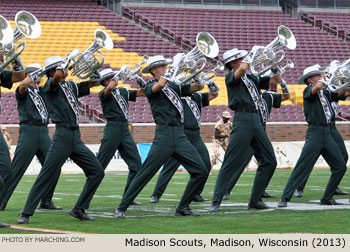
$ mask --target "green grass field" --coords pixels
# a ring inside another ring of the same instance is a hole
[[[320,206],[318,202],[322,195],[330,174],[329,169],[315,169],[310,178],[303,198],[293,198],[287,209],[277,209],[277,203],[292,170],[277,170],[268,188],[268,192],[277,196],[277,198],[265,200],[272,209],[263,211],[253,210],[247,210],[252,185],[256,171],[245,172],[232,192],[230,200],[223,201],[219,213],[208,213],[210,202],[202,203],[192,203],[191,208],[196,212],[200,213],[201,217],[175,217],[173,213],[187,183],[189,176],[186,172],[177,172],[158,204],[148,203],[158,175],[155,176],[139,195],[136,199],[143,204],[139,206],[131,206],[126,213],[127,219],[114,219],[113,215],[116,207],[120,202],[126,179],[126,173],[107,173],[92,202],[88,213],[96,219],[92,222],[82,222],[70,216],[68,212],[72,208],[80,193],[85,179],[84,175],[61,175],[54,197],[55,204],[63,207],[64,211],[49,211],[37,210],[25,227],[63,230],[76,232],[124,234],[141,233],[147,234],[168,233],[215,233],[219,234],[254,233],[350,233],[350,225],[345,225],[349,218],[350,205],[348,196],[334,196],[346,205],[344,206]],[[18,225],[16,221],[24,205],[27,196],[36,176],[28,176],[23,178],[8,204],[6,211],[0,212],[0,221],[14,225]],[[209,178],[202,196],[211,200],[218,172],[214,172]],[[350,191],[350,177],[347,173],[340,186],[344,191]],[[0,233],[31,233],[17,230],[0,229]]]

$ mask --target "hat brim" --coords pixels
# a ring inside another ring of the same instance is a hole
[[[108,78],[112,77],[117,73],[113,72],[111,72],[101,77],[99,81],[101,82]]]
[[[239,52],[237,54],[233,55],[225,60],[224,61],[225,64],[238,59],[245,57],[248,53],[248,51],[244,50],[239,50]]]
[[[28,67],[26,68],[25,69],[25,73],[32,72],[37,70],[40,68],[34,67]]]
[[[308,84],[304,82],[306,81],[305,80],[310,77],[314,76],[315,75],[321,74],[325,73],[319,70],[314,70],[316,71],[312,71],[304,75],[298,80],[298,84]]]
[[[44,70],[46,72],[54,68],[55,68],[59,65],[65,62],[63,61],[65,60],[60,60],[60,61],[53,63],[45,67]]]
[[[150,69],[151,69],[157,66],[163,65],[167,65],[173,62],[172,61],[171,59],[164,59],[166,60],[158,63],[152,64],[151,64],[146,67],[142,70],[142,73],[150,73]]]

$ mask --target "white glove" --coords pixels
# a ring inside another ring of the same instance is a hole
[[[32,82],[34,82],[39,79],[40,79],[43,74],[45,73],[43,69],[41,68],[37,70],[29,74],[29,75],[32,80]]]
[[[249,64],[251,64],[252,63],[255,56],[258,51],[261,50],[265,49],[265,47],[259,46],[253,46],[253,48],[251,50],[243,60],[242,62]]]
[[[177,53],[173,58],[173,62],[171,66],[176,67],[176,68],[179,67],[179,66],[183,60],[184,53]]]
[[[147,83],[146,82],[143,78],[137,75],[135,75],[131,78],[134,79],[135,79],[137,83],[138,83],[142,90],[143,89],[144,89]]]
[[[272,77],[280,75],[284,74],[283,73],[282,69],[277,65],[278,66],[276,66],[272,68],[271,67],[271,72],[270,76]]]
[[[71,53],[67,55],[67,58],[70,60],[74,59],[76,57],[83,52],[80,51],[82,50],[76,49],[74,49]]]
[[[323,75],[319,81],[325,84],[325,85],[329,85],[333,83],[333,80],[335,76],[335,74],[339,68],[340,66],[336,64],[332,64],[334,65],[330,65],[327,69],[327,73]]]
[[[193,82],[194,80],[195,85],[199,86],[203,86],[204,84],[203,80],[202,82],[199,76],[198,74],[197,76],[193,77]]]
[[[114,77],[118,77],[118,80],[125,79],[127,74],[126,69],[130,67],[127,65],[123,65],[119,71],[117,71]]]
[[[209,80],[207,84],[208,85],[209,93],[213,95],[217,94],[220,90],[220,89],[214,81],[210,80]]]

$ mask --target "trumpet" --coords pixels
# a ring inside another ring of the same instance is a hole
[[[324,72],[329,72],[330,68],[334,67],[338,68],[337,69],[332,77],[332,74],[328,74],[331,79],[331,83],[328,86],[328,87],[330,91],[335,93],[345,88],[349,88],[350,86],[350,58],[341,63],[338,61],[334,61],[328,66],[324,69],[323,67]]]
[[[198,80],[200,83],[205,82],[206,82],[211,79],[215,77],[216,75],[216,70],[218,70],[218,69],[222,71],[224,70],[224,64],[219,61],[218,61],[215,67],[210,70],[205,74],[199,75]],[[183,84],[182,82],[181,84]]]
[[[186,77],[181,82],[176,84],[185,83],[198,75],[203,71],[205,67],[207,62],[205,57],[213,58],[217,57],[219,52],[219,48],[218,44],[213,36],[206,32],[201,32],[197,34],[196,41],[196,46],[188,53],[183,57],[182,65],[175,71],[171,80],[173,81],[178,74],[183,72]],[[202,61],[202,66],[196,72],[197,66]]]
[[[91,45],[87,48],[85,52],[79,54],[73,59],[67,59],[67,64],[69,64],[71,60],[74,62],[68,69],[73,69],[72,76],[76,76],[81,79],[88,78],[90,76],[98,69],[102,66],[104,61],[104,57],[102,53],[99,49],[104,48],[110,50],[113,48],[113,41],[107,33],[100,29],[96,29],[94,33],[95,39]],[[97,53],[97,55],[94,54]]]
[[[282,62],[285,57],[285,52],[282,50],[277,50],[283,47],[285,47],[291,50],[295,49],[297,44],[295,37],[288,27],[282,25],[278,27],[278,36],[265,47],[260,47],[257,51],[254,56],[251,65],[250,63],[250,68],[252,73],[257,76],[262,75],[268,71],[272,68],[278,66]],[[278,60],[278,55],[280,57]]]
[[[138,74],[141,70],[142,69],[142,65],[146,63],[149,58],[146,54],[143,58],[143,60],[141,62],[130,68],[129,67],[125,69],[125,73],[122,77],[124,81],[130,80],[134,79],[134,76]]]
[[[26,43],[25,41],[21,42],[14,48],[14,44],[23,37],[27,37],[31,39],[37,39],[41,34],[41,26],[39,22],[35,16],[29,12],[25,11],[19,11],[15,17],[16,28],[13,32],[13,40],[7,43],[1,43],[3,44],[0,48],[0,54],[5,56],[4,63],[0,66],[0,70],[4,69],[16,59],[23,51],[25,47]],[[3,23],[3,20],[0,22]]]

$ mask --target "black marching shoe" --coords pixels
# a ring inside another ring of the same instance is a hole
[[[321,205],[343,205],[343,203],[340,203],[336,201],[332,198],[328,199],[321,199],[320,202]]]
[[[73,207],[69,213],[72,217],[76,218],[82,221],[92,221],[95,219],[93,218],[88,216],[88,214],[86,213],[84,209],[78,209],[74,207],[74,209]]]
[[[61,210],[64,208],[55,205],[52,201],[47,201],[49,202],[41,203],[40,206],[39,210],[40,209],[55,210]]]
[[[141,205],[141,203],[134,200],[129,204],[132,205]]]
[[[192,212],[190,208],[189,207],[179,208],[177,207],[174,215],[177,216],[201,216],[197,213]]]
[[[230,194],[229,193],[225,193],[223,197],[223,200],[229,200],[230,196]]]
[[[159,197],[155,195],[153,195],[150,200],[150,203],[158,203],[159,201]]]
[[[208,200],[204,198],[200,195],[199,194],[197,195],[193,198],[193,201],[198,202],[204,202],[208,201]]]
[[[278,208],[279,206],[280,208],[283,207],[287,207],[287,199],[283,198],[282,197],[278,204]]]
[[[260,210],[265,209],[269,209],[269,207],[262,201],[258,201],[260,202],[250,202],[248,205],[248,210],[255,209]]]
[[[265,191],[264,191],[261,196],[261,198],[276,198],[276,196],[274,195],[272,195],[268,193]]]
[[[10,225],[5,223],[0,222],[0,228],[5,228],[10,227]]]
[[[215,202],[213,202],[210,207],[209,210],[209,212],[218,212],[219,210],[220,204],[217,202],[213,203]]]
[[[335,191],[334,195],[349,195],[349,193],[345,192],[343,192],[338,186]],[[0,205],[0,209],[1,211],[1,207]]]
[[[0,211],[4,211],[6,207],[7,206],[3,203],[1,203],[0,206]]]
[[[25,224],[29,223],[29,216],[24,214],[21,214],[18,219],[17,222],[19,224]]]
[[[301,189],[296,189],[295,193],[294,194],[295,197],[303,197],[303,190]]]
[[[125,213],[125,211],[121,209],[117,208],[114,215],[114,218],[126,218]]]

